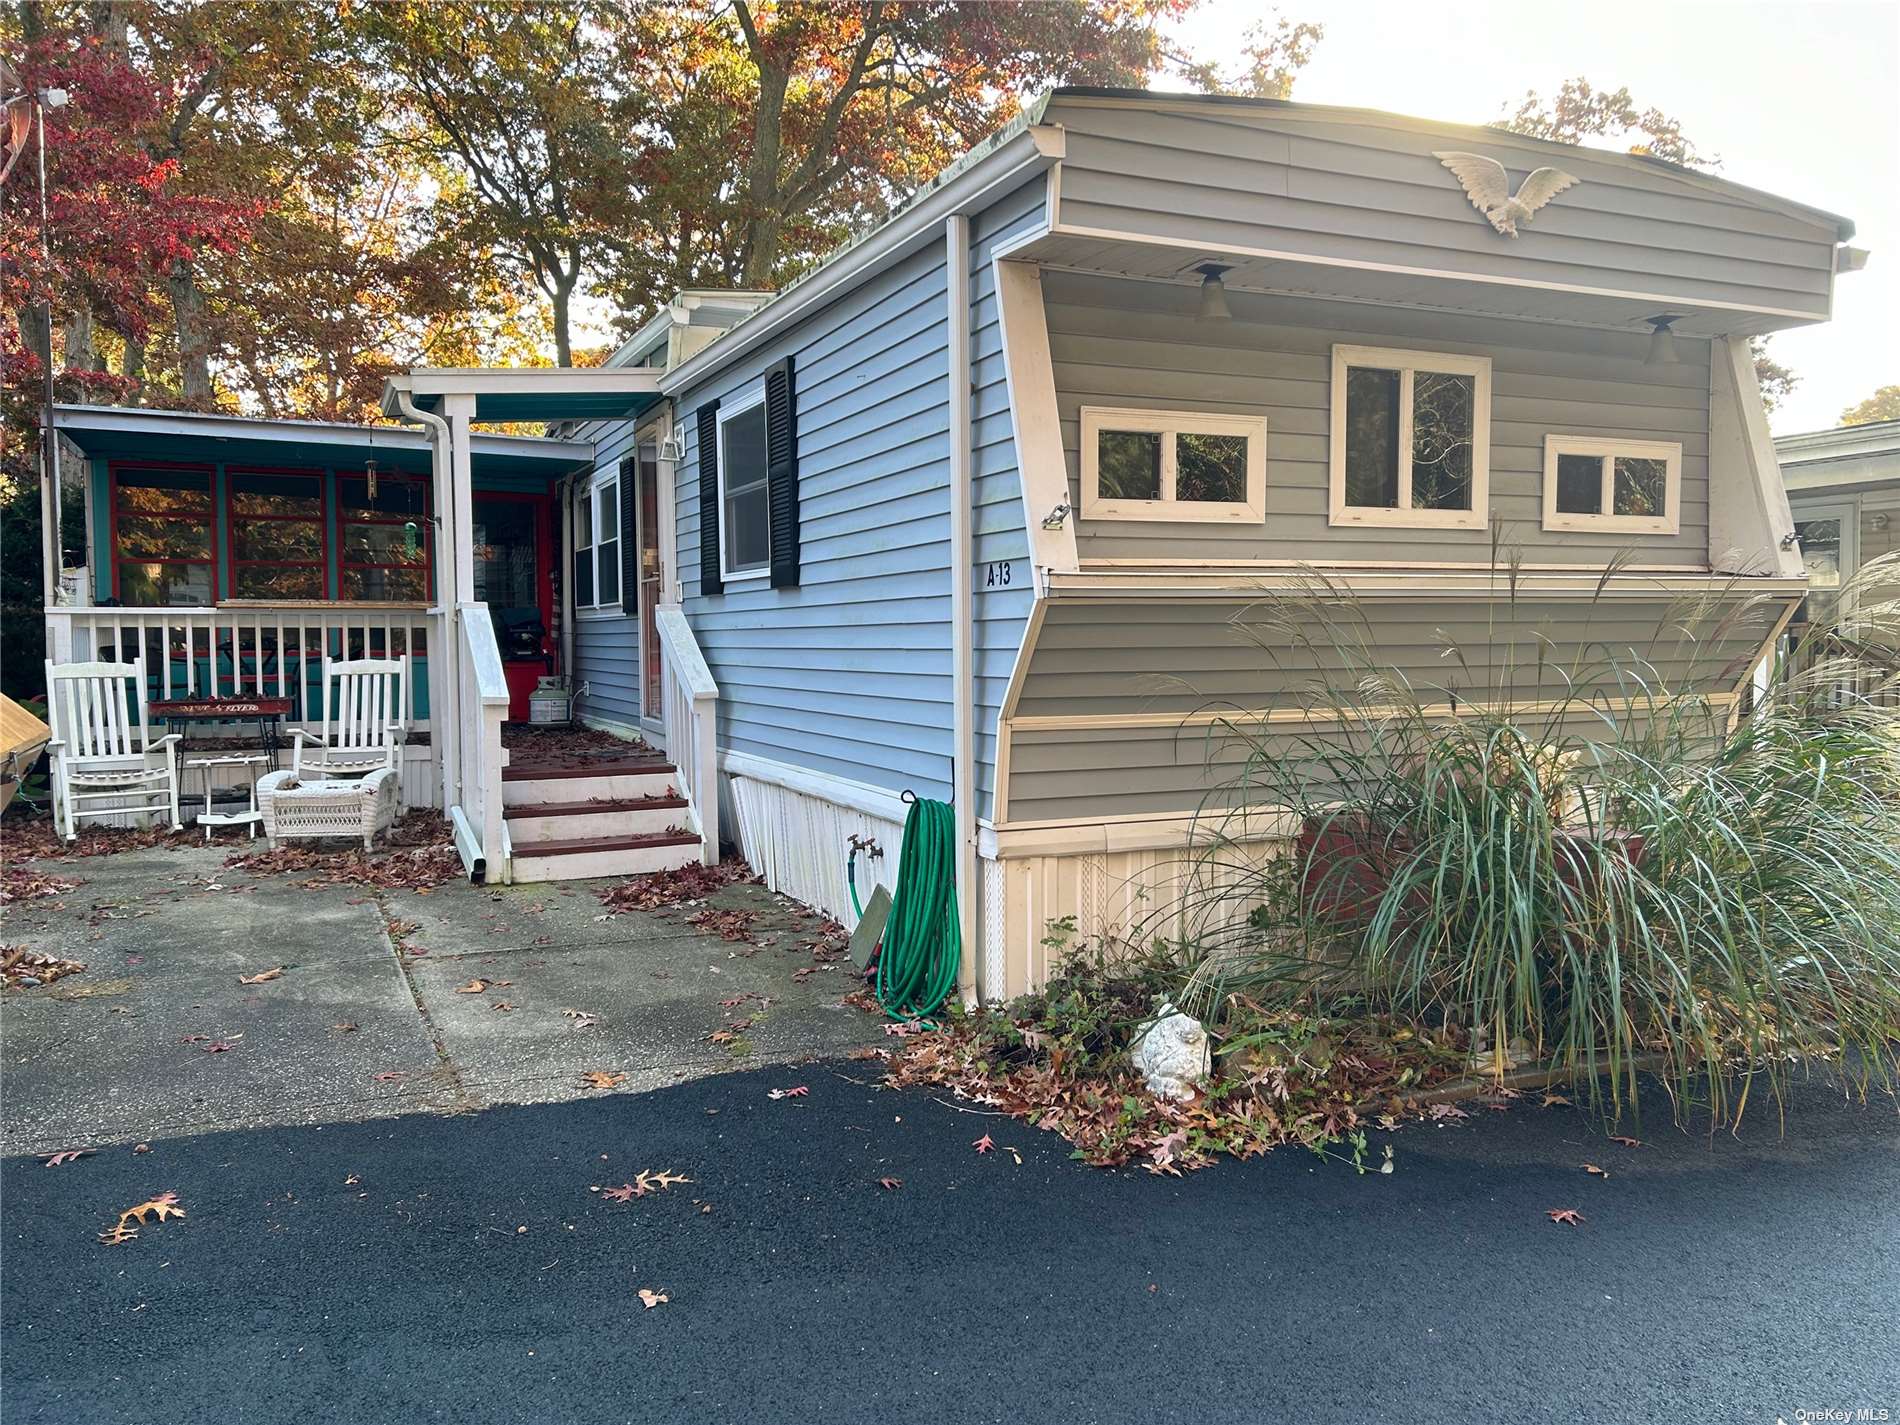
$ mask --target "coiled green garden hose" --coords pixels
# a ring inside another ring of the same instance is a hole
[[[948,803],[917,798],[912,802],[905,823],[897,882],[876,968],[875,995],[891,1019],[915,1021],[934,1014],[956,986],[961,958],[960,932],[955,892],[956,834],[953,808]]]

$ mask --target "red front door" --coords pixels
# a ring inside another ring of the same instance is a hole
[[[555,671],[552,606],[552,502],[547,496],[479,494],[473,496],[474,598],[489,605],[510,693],[509,720],[528,721],[529,699],[539,679]]]

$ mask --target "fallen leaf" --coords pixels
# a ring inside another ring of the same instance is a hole
[[[1572,1102],[1567,1096],[1547,1092],[1543,1097],[1542,1106],[1546,1108],[1554,1106],[1569,1106]]]
[[[407,1077],[406,1071],[386,1071],[373,1075],[374,1081],[383,1082],[401,1081]]]
[[[990,1135],[986,1134],[973,1142],[973,1147],[978,1154],[987,1153],[993,1151],[995,1146]]]
[[[485,992],[488,987],[488,981],[480,978],[473,978],[467,984],[456,987],[454,992],[460,994],[479,994]]]
[[[802,1097],[809,1096],[809,1088],[805,1085],[799,1085],[785,1089],[776,1089],[768,1091],[768,1098],[774,1100]]]
[[[132,1150],[134,1154],[146,1154],[152,1151],[151,1146],[147,1143],[139,1143],[134,1146]]]
[[[57,1151],[50,1154],[42,1155],[45,1167],[56,1167],[91,1154],[96,1151],[88,1148],[81,1148]]]
[[[852,1050],[847,1056],[849,1060],[862,1062],[876,1059],[880,1057],[880,1051],[872,1047],[866,1046]]]
[[[571,1029],[578,1031],[597,1027],[601,1022],[599,1016],[593,1013],[574,1009],[563,1009],[562,1014],[571,1020]]]
[[[604,1189],[602,1195],[617,1202],[627,1203],[637,1196],[643,1195],[638,1187],[632,1183],[626,1183],[616,1187]]]
[[[137,1237],[137,1229],[130,1226],[121,1218],[113,1227],[99,1234],[98,1239],[102,1244],[110,1246],[123,1244]]]
[[[626,1078],[625,1072],[615,1072],[595,1070],[582,1072],[580,1078],[592,1088],[606,1089],[614,1088]]]
[[[210,1042],[201,1046],[201,1053],[214,1054],[229,1052],[235,1048],[235,1039],[242,1036],[235,1036],[230,1040],[219,1040]]]
[[[511,1012],[514,1008],[511,1002],[503,1001],[495,1001],[490,1004],[491,1011],[506,1012]]]
[[[647,1288],[641,1288],[637,1293],[645,1309],[651,1309],[659,1304],[669,1302],[670,1298],[667,1294],[653,1291]]]
[[[239,983],[245,985],[252,985],[268,982],[279,978],[283,975],[285,967],[279,966],[250,975],[241,975],[237,978]]]
[[[903,1180],[893,1177],[882,1177],[877,1180],[880,1187],[886,1190],[895,1190],[901,1188]]]
[[[1546,1215],[1553,1223],[1580,1226],[1585,1219],[1581,1213],[1573,1209],[1563,1209],[1559,1210],[1547,1210]]]
[[[1642,1141],[1633,1137],[1610,1135],[1609,1141],[1628,1148],[1635,1148],[1643,1146]]]
[[[359,1176],[355,1174],[346,1175],[343,1185],[357,1185],[360,1180]]]
[[[656,1174],[649,1170],[643,1170],[636,1176],[636,1195],[645,1195],[646,1192],[665,1188],[674,1185],[690,1183],[692,1179],[663,1170]]]
[[[360,1026],[354,1022],[340,1022],[334,1024],[330,1027],[333,1031],[343,1033],[356,1032]]]
[[[1581,1165],[1586,1173],[1607,1179],[1610,1175],[1607,1170],[1593,1163],[1586,1162]]]

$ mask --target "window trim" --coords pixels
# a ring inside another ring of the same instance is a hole
[[[1545,435],[1542,529],[1557,532],[1595,532],[1658,535],[1680,534],[1680,517],[1682,446],[1680,442],[1581,436],[1551,433]],[[1665,460],[1664,512],[1661,516],[1614,515],[1614,461],[1617,456]],[[1601,513],[1592,514],[1558,511],[1558,461],[1564,455],[1598,456],[1601,463]]]
[[[1248,416],[1229,412],[1085,407],[1079,411],[1082,502],[1081,519],[1157,522],[1265,523],[1265,506],[1267,418]],[[1185,434],[1240,435],[1248,440],[1245,476],[1245,499],[1237,502],[1181,501],[1175,497],[1178,460],[1173,437]],[[1156,500],[1105,498],[1100,494],[1099,437],[1104,430],[1150,432],[1161,435],[1161,497]]]
[[[1328,525],[1485,531],[1490,523],[1489,496],[1492,362],[1490,357],[1421,350],[1335,344],[1332,350],[1329,435]],[[1420,372],[1474,377],[1471,486],[1472,502],[1470,510],[1415,509],[1410,506],[1415,375]],[[1398,503],[1395,507],[1356,506],[1346,504],[1347,372],[1352,366],[1400,372]]]
[[[592,570],[592,591],[594,602],[582,604],[577,599],[574,604],[576,617],[590,620],[622,616],[623,609],[618,580],[624,577],[624,569],[617,571],[616,596],[610,601],[601,602],[600,565],[602,546],[599,495],[608,486],[616,487],[616,514],[619,500],[625,497],[618,465],[596,470],[591,478],[579,487],[578,502],[585,513],[588,539],[583,543],[580,529],[576,527],[574,553],[588,555]],[[617,519],[611,537],[603,543],[612,544],[616,560],[621,560],[619,527]]]
[[[719,504],[717,523],[719,539],[720,568],[723,591],[728,591],[735,585],[769,584],[771,569],[769,545],[771,524],[769,454],[766,469],[761,472],[761,482],[766,491],[768,552],[765,561],[756,568],[735,572],[730,564],[729,553],[730,520],[727,516],[727,472],[725,432],[729,420],[765,404],[765,387],[762,379],[752,391],[730,403],[722,402],[716,412],[717,433],[716,467]]]

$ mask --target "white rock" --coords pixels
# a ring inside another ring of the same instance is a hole
[[[1192,1098],[1197,1081],[1211,1072],[1211,1048],[1205,1029],[1199,1021],[1164,1002],[1155,1021],[1137,1038],[1132,1049],[1132,1062],[1145,1078],[1149,1090],[1158,1097],[1181,1101]]]

